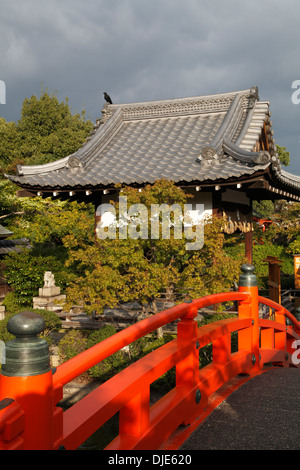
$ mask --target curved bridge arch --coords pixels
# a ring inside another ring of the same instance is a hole
[[[298,367],[294,360],[294,342],[300,340],[300,324],[293,315],[278,304],[259,296],[252,269],[247,264],[240,279],[239,291],[211,295],[178,305],[132,325],[59,366],[54,372],[37,377],[45,391],[45,406],[43,411],[48,420],[48,426],[42,429],[41,443],[32,443],[33,428],[27,428],[22,419],[22,414],[36,414],[36,410],[29,406],[24,397],[18,397],[17,389],[20,378],[0,376],[0,399],[12,398],[13,402],[0,411],[0,448],[44,448],[46,444],[51,449],[75,449],[115,414],[119,412],[119,435],[107,446],[107,450],[132,450],[178,448],[187,435],[178,431],[181,425],[189,425],[188,432],[192,431],[227,395],[247,380],[263,372],[267,363],[271,368],[275,364],[290,367]],[[63,397],[63,386],[84,372],[130,343],[177,319],[177,338],[152,352],[113,377],[64,412],[56,405]],[[199,309],[212,305],[233,301],[238,302],[238,317],[217,321],[199,328],[195,319]],[[150,384],[174,366],[176,370],[176,384],[174,388],[150,407]],[[213,351],[212,362],[203,368],[199,369],[199,350],[211,342]],[[273,310],[276,320],[259,319],[259,304],[265,304]],[[14,417],[18,425],[19,432],[7,439],[7,420]],[[231,346],[231,335],[234,331],[238,334],[238,349],[233,353]],[[16,392],[16,398],[5,395],[7,391]],[[292,326],[286,326],[286,316],[290,321]]]

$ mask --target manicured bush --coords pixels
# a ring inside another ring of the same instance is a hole
[[[17,313],[20,309],[21,307],[16,296],[14,292],[8,292],[5,297],[3,301],[2,300],[2,304],[3,306],[4,304],[6,313],[13,314]]]
[[[6,256],[4,263],[6,268],[5,273],[6,282],[11,286],[15,295],[16,303],[20,306],[24,306],[32,304],[32,298],[38,296],[39,288],[44,286],[44,275],[45,271],[52,271],[55,277],[56,284],[64,289],[66,275],[64,267],[62,250],[52,248],[52,255],[35,255],[32,250],[27,250],[21,253],[17,253],[13,252]]]
[[[6,343],[7,342],[15,338],[14,337],[14,336],[8,332],[7,328],[7,324],[9,320],[14,314],[10,314],[8,313],[3,320],[0,321],[0,340]]]
[[[58,343],[58,353],[62,362],[65,362],[72,358],[76,356],[87,348],[87,339],[84,333],[78,330],[69,330],[64,336]]]

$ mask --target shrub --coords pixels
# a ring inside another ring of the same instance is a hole
[[[36,309],[31,309],[29,310],[38,314],[44,318],[45,322],[45,328],[42,333],[41,336],[45,337],[49,335],[51,332],[60,330],[62,326],[62,322],[60,318],[53,312],[48,310]]]
[[[103,327],[97,330],[95,330],[88,334],[88,343],[87,347],[89,348],[109,337],[115,334],[116,330],[113,325],[104,325]]]
[[[14,337],[14,336],[8,332],[7,328],[7,324],[9,320],[13,315],[14,314],[6,314],[5,318],[4,319],[0,321],[0,340],[6,343],[7,342],[15,338]]]
[[[33,255],[33,250],[27,250],[21,253],[11,253],[5,257],[4,263],[6,268],[5,273],[6,282],[10,285],[20,306],[30,305],[32,302],[32,298],[38,295],[38,288],[43,286],[44,282],[44,274],[47,270],[52,271],[55,277],[56,284],[63,288],[65,285],[65,279],[67,276],[63,268],[63,259],[61,251],[53,249],[53,255],[49,256]]]
[[[6,312],[9,314],[14,314],[20,311],[21,305],[20,305],[16,296],[14,292],[11,292],[7,293],[2,303],[5,307]]]
[[[74,357],[85,350],[86,350],[87,346],[87,340],[85,336],[81,331],[75,330],[69,330],[64,336],[58,343],[58,353],[62,361],[65,362],[70,359]]]

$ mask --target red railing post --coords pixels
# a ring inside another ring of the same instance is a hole
[[[275,348],[278,349],[285,350],[286,348],[286,332],[284,331],[281,332],[279,331],[275,332]],[[284,314],[284,308],[282,307],[281,309],[276,311],[275,314],[275,321],[282,324],[282,325],[286,326],[286,318]]]
[[[179,322],[177,326],[177,338],[178,346],[187,346],[190,350],[188,355],[183,359],[177,363],[176,370],[176,385],[178,386],[183,385],[192,387],[196,384],[198,371],[199,371],[199,353],[197,349],[196,339],[197,337],[197,323],[194,318],[197,316],[197,308],[191,304],[189,311]]]
[[[176,367],[176,387],[180,387],[182,386],[187,387],[192,390],[198,382],[199,378],[199,353],[198,346],[196,341],[197,337],[197,323],[195,319],[198,311],[196,306],[191,303],[188,312],[179,322],[177,326],[177,341],[179,350],[183,346],[188,347],[188,352],[183,359],[177,362]],[[191,417],[187,416],[186,417],[183,422],[184,426],[190,424]]]
[[[146,386],[144,391],[138,394],[129,401],[124,407],[120,409],[119,416],[119,434],[122,435],[122,434],[129,435],[139,438],[148,429],[149,425],[149,418],[150,396],[150,390],[148,386]]]
[[[239,318],[252,318],[252,327],[240,331],[238,335],[239,346],[239,350],[245,349],[252,351],[252,373],[258,372],[260,368],[259,345],[259,313],[258,294],[257,279],[254,273],[255,269],[253,265],[245,264],[241,267],[242,273],[239,280],[239,292],[245,292],[249,293],[249,299],[240,302],[239,307]]]
[[[17,338],[5,344],[6,357],[0,375],[0,400],[4,401],[9,400],[19,407],[18,418],[14,425],[9,427],[9,422],[2,422],[0,417],[0,427],[3,431],[0,436],[2,449],[14,449],[16,440],[23,443],[19,446],[25,450],[53,450],[53,408],[52,385],[52,373],[50,369],[50,360],[48,343],[43,339],[36,336],[45,328],[44,318],[30,311],[24,311],[8,320],[7,330]]]
[[[226,334],[213,341],[212,346],[213,344],[213,361],[214,363],[218,362],[223,364],[227,364],[230,359],[231,355],[231,338],[230,334]]]

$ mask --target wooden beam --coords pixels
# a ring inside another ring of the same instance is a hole
[[[35,197],[38,195],[34,192],[28,191],[24,189],[20,190],[17,190],[16,193],[17,197]]]
[[[251,264],[252,264],[253,260],[253,231],[249,231],[245,233],[245,255],[248,263]]]
[[[265,179],[261,178],[259,179],[248,186],[247,190],[252,189],[268,189],[268,183]]]

